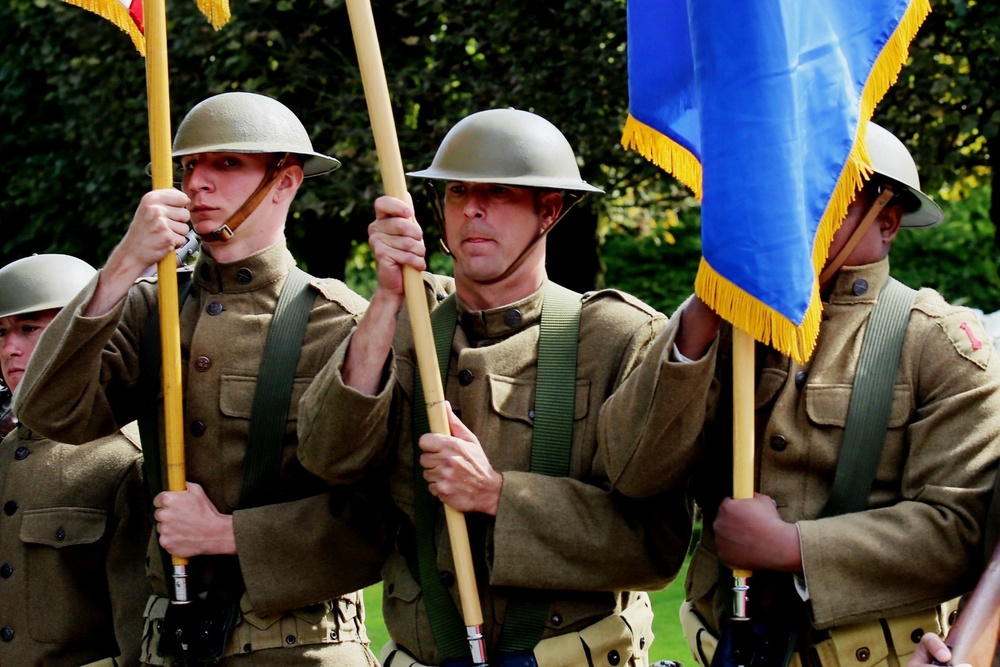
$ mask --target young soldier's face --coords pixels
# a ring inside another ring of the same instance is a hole
[[[191,198],[190,209],[192,225],[197,233],[202,234],[217,230],[245,202],[261,183],[274,160],[271,154],[222,153],[201,153],[182,157],[181,162],[183,170],[182,190]]]
[[[535,238],[551,224],[558,209],[553,210],[552,197],[559,198],[555,193],[540,194],[532,188],[495,184],[448,181],[444,201],[445,230],[448,244],[454,256],[456,278],[462,277],[477,282],[499,277]],[[540,261],[544,261],[544,253],[539,253]]]
[[[11,391],[15,390],[23,377],[24,371],[42,333],[59,311],[59,309],[51,309],[32,313],[0,318],[0,370],[7,385]]]

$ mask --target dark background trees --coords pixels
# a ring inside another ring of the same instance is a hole
[[[689,290],[699,251],[697,210],[687,191],[617,142],[627,110],[625,0],[536,0],[532,2],[484,3],[477,0],[375,0],[374,9],[406,169],[425,167],[448,127],[470,111],[512,105],[542,114],[562,129],[581,157],[583,177],[609,193],[583,202],[553,233],[550,274],[581,291],[606,282],[632,290],[667,309]],[[0,5],[0,173],[6,188],[0,203],[0,265],[33,252],[68,252],[99,265],[125,230],[139,197],[149,187],[144,64],[125,35],[99,17],[53,0],[8,0]],[[300,193],[287,233],[294,253],[316,275],[365,274],[363,245],[373,200],[382,190],[347,14],[342,0],[233,1],[233,21],[215,33],[188,0],[173,0],[168,6],[172,117],[175,126],[195,102],[228,89],[256,91],[279,98],[304,120],[317,150],[339,157],[345,166],[332,175],[309,180]],[[995,99],[1000,11],[994,2],[938,2],[912,48],[912,60],[877,112],[881,122],[910,141],[926,186],[960,200],[978,192],[996,172],[998,114]],[[976,289],[975,302],[1000,307],[992,249],[978,241],[985,233],[992,243],[993,230],[980,194],[973,204],[960,204],[965,230],[923,237],[896,263],[905,273],[911,252],[925,269],[933,262],[960,265],[966,273],[940,277],[947,296],[958,299]],[[421,221],[431,221],[418,181],[411,182]],[[946,255],[935,254],[946,240],[954,246]]]

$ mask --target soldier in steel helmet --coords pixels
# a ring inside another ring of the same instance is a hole
[[[392,641],[381,653],[384,665],[466,665],[472,659],[459,616],[455,571],[444,527],[442,502],[466,514],[484,619],[483,628],[490,665],[647,665],[653,614],[645,590],[665,587],[681,566],[690,534],[690,515],[681,493],[632,503],[609,491],[607,475],[597,454],[597,421],[603,402],[631,371],[665,323],[664,317],[637,299],[612,289],[578,295],[549,281],[545,271],[546,235],[578,198],[600,190],[582,180],[572,148],[559,130],[541,116],[515,109],[494,109],[469,115],[449,131],[429,168],[409,175],[444,182],[441,231],[454,262],[454,280],[425,274],[425,287],[440,339],[451,355],[444,381],[452,435],[427,434],[417,439],[412,421],[421,404],[416,397],[414,348],[406,315],[401,312],[403,266],[425,269],[423,239],[410,204],[387,196],[377,199],[369,239],[377,261],[378,285],[367,313],[304,397],[300,415],[300,459],[307,468],[335,483],[387,464],[392,497],[405,518],[384,571],[383,615]],[[562,411],[537,388],[559,374],[539,369],[546,350],[565,343],[576,349],[555,393],[569,404]],[[547,315],[576,310],[579,330],[564,333],[547,323]],[[549,444],[533,438],[543,419],[566,430]],[[440,581],[450,615],[428,601]],[[533,462],[532,451],[551,453],[553,469]]]
[[[133,424],[93,442],[80,446],[53,441],[20,424],[0,442],[0,616],[0,665],[132,665],[138,662],[142,627],[141,615],[150,592],[145,577],[145,554],[151,526],[145,506],[138,430]],[[96,270],[82,260],[67,255],[47,254],[27,257],[0,268],[0,373],[5,384],[16,392],[32,356],[44,363],[43,353],[35,354],[39,338],[59,311],[90,281]]]
[[[752,570],[750,599],[757,602],[756,618],[782,629],[801,664],[844,665],[867,661],[904,664],[924,632],[947,632],[955,598],[973,586],[1000,449],[1000,360],[974,312],[950,305],[932,289],[911,290],[889,277],[889,250],[900,228],[931,228],[944,220],[940,208],[920,190],[916,165],[903,143],[884,128],[868,122],[864,138],[873,173],[848,206],[846,216],[834,234],[819,281],[824,317],[812,360],[802,365],[763,345],[756,349],[756,497],[734,501],[724,462],[732,460],[731,329],[695,296],[680,309],[657,344],[668,363],[642,365],[605,408],[614,411],[628,405],[635,415],[650,415],[641,434],[628,419],[603,442],[605,461],[615,488],[636,499],[657,493],[661,484],[698,458],[693,487],[704,516],[704,531],[689,568],[682,618],[690,647],[700,664],[708,666],[729,612],[730,568]],[[874,396],[886,396],[885,427],[871,426],[878,434],[867,483],[844,493],[834,491],[863,476],[862,456],[843,454],[855,441],[848,426],[852,395],[879,373],[886,378]],[[863,346],[898,360],[898,370],[883,370],[862,360]],[[876,304],[898,302],[898,314],[876,325]],[[898,331],[902,347],[885,352],[893,330]],[[656,383],[665,371],[675,373],[673,386]],[[701,432],[701,447],[691,446]]]
[[[192,108],[178,128],[172,152],[183,174],[180,189],[155,190],[143,196],[127,233],[97,276],[54,324],[40,346],[48,363],[28,369],[18,404],[21,419],[51,436],[81,441],[112,431],[158,399],[142,381],[159,373],[143,367],[139,351],[150,343],[148,322],[158,306],[154,279],[137,279],[145,268],[183,243],[190,224],[204,243],[180,311],[187,491],[158,493],[153,501],[158,540],[150,567],[156,594],[146,609],[143,661],[150,664],[200,664],[221,654],[223,665],[372,665],[376,661],[368,646],[360,588],[376,581],[384,553],[381,519],[365,496],[347,488],[333,489],[303,469],[295,457],[297,405],[304,389],[354,325],[367,304],[338,280],[317,280],[298,271],[285,243],[284,230],[290,205],[304,178],[333,171],[340,162],[315,151],[300,120],[282,103],[262,95],[234,92],[211,97]],[[286,405],[257,404],[256,387],[277,381],[260,373],[283,287],[295,283],[310,305]],[[269,450],[281,453],[269,461],[250,452],[251,422],[280,410],[288,414]],[[167,553],[187,559],[191,605],[169,605],[163,571]],[[181,637],[199,636],[201,607],[211,627],[203,644],[181,641],[162,628],[180,627]],[[256,469],[267,483],[250,487]],[[247,487],[258,489],[247,501]]]

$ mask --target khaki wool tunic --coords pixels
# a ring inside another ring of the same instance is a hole
[[[138,432],[133,424],[121,432],[84,445],[67,445],[49,440],[20,424],[0,445],[0,665],[15,667],[24,666],[73,667],[117,655],[120,666],[138,664],[143,610],[150,592],[144,573],[146,548],[150,533],[150,523],[145,506]]]
[[[204,556],[191,559],[188,569],[191,596],[203,589],[207,578],[219,570],[236,569],[244,581],[252,610],[269,628],[277,615],[333,600],[327,619],[338,629],[323,641],[330,644],[366,641],[360,588],[375,582],[384,556],[379,517],[368,515],[369,506],[353,496],[347,498],[301,467],[296,456],[298,401],[313,378],[354,325],[367,303],[337,280],[312,280],[310,288],[316,293],[296,370],[283,445],[277,502],[251,509],[238,509],[252,404],[262,355],[278,296],[295,261],[282,243],[238,261],[222,264],[203,251],[193,271],[191,292],[182,305],[180,317],[187,480],[199,483],[220,513],[232,515],[238,556]],[[148,316],[157,306],[156,280],[140,280],[118,306],[102,318],[87,318],[80,315],[94,293],[97,277],[62,311],[42,337],[34,358],[43,362],[29,367],[15,400],[19,419],[42,432],[64,440],[84,441],[113,430],[138,414],[143,397],[138,390],[140,370],[138,346]],[[155,542],[150,572],[157,594],[167,595]],[[315,607],[294,617],[313,618]],[[295,646],[297,640],[281,638],[282,645]]]
[[[690,516],[686,503],[679,496],[632,502],[609,491],[608,476],[597,453],[597,418],[602,404],[635,366],[666,321],[664,317],[629,295],[607,289],[584,296],[580,325],[573,438],[567,478],[529,473],[542,290],[502,308],[473,312],[460,302],[444,393],[458,416],[478,437],[493,467],[504,475],[497,515],[466,514],[483,615],[488,655],[495,655],[509,600],[518,588],[550,591],[551,598],[544,638],[579,630],[624,608],[635,596],[627,591],[660,589],[670,582],[682,564],[690,534]],[[332,483],[347,481],[386,465],[391,495],[406,520],[383,572],[383,616],[391,638],[423,663],[438,664],[442,661],[430,627],[419,582],[412,577],[405,556],[414,553],[414,477],[412,412],[415,360],[409,322],[404,313],[400,320],[383,390],[371,397],[344,386],[341,370],[348,343],[344,343],[304,397],[300,411],[300,458],[305,466]],[[438,504],[435,538],[438,569],[457,608],[461,610],[442,505]],[[425,275],[431,308],[454,288],[451,280]]]
[[[814,628],[821,629],[904,614],[931,607],[969,590],[978,571],[984,523],[1000,455],[1000,359],[974,312],[949,305],[934,290],[920,289],[913,305],[903,345],[884,446],[865,511],[818,519],[831,491],[864,333],[870,313],[889,275],[888,259],[871,265],[842,268],[824,308],[820,336],[811,360],[802,366],[764,346],[757,346],[756,411],[756,490],[775,499],[781,519],[798,525],[808,595],[807,616]],[[696,499],[704,511],[705,530],[688,571],[687,593],[715,629],[726,612],[721,593],[732,581],[717,559],[711,527],[720,500],[731,493],[731,377],[729,332],[726,326],[708,358],[681,372],[698,371],[686,385],[680,382],[650,391],[652,383],[642,380],[663,371],[652,366],[639,369],[613,401],[635,402],[657,416],[657,424],[642,433],[630,428],[616,431],[604,453],[616,489],[639,498],[657,491],[659,482],[675,470],[688,471],[699,456]],[[677,416],[670,408],[678,391],[706,404],[699,411],[708,415],[700,452],[692,444],[690,414]],[[776,594],[796,597],[791,576],[771,573]]]

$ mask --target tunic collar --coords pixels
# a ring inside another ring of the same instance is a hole
[[[473,344],[506,338],[540,322],[545,285],[544,281],[542,287],[534,293],[516,302],[492,309],[484,310],[472,310],[459,299],[457,303],[459,322],[467,337]]]
[[[193,279],[195,285],[211,293],[243,293],[257,290],[283,279],[295,263],[294,259],[284,243],[278,243],[257,252],[243,259],[227,263],[218,262],[206,252],[201,253],[195,265]]]
[[[882,288],[889,278],[889,260],[886,258],[876,263],[858,266],[842,267],[837,275],[834,287],[828,298],[830,304],[846,305],[860,303],[874,303]]]

